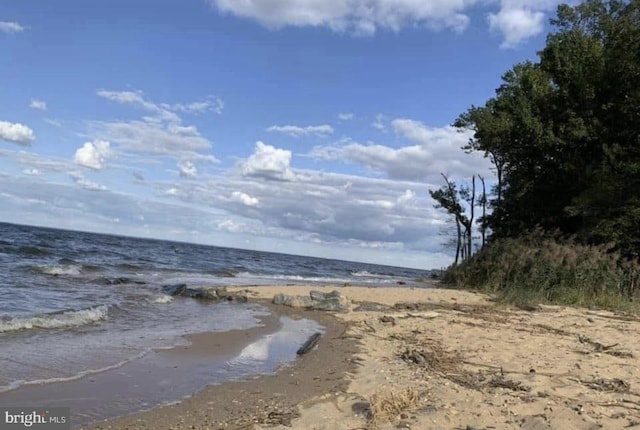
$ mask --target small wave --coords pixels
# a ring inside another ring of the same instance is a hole
[[[351,275],[357,277],[369,277],[374,276],[373,274],[365,270],[364,271],[360,271],[352,272]]]
[[[48,275],[59,276],[77,276],[81,274],[82,270],[82,266],[78,264],[63,264],[59,265],[47,265],[35,266],[35,270],[40,273]]]
[[[163,294],[159,294],[148,300],[152,303],[161,304],[167,304],[172,302],[173,301],[173,297],[169,295]]]
[[[0,393],[14,390],[23,386],[32,385],[39,385],[55,383],[68,382],[83,378],[84,377],[119,368],[130,362],[141,358],[148,354],[151,351],[147,349],[129,358],[109,366],[97,369],[92,369],[80,372],[68,377],[63,377],[32,380],[31,381],[19,380],[13,381],[6,385],[0,387]]]
[[[108,316],[108,308],[105,304],[97,307],[79,310],[72,310],[28,318],[15,318],[7,320],[0,320],[0,333],[37,328],[44,329],[53,329],[82,326],[98,322],[102,320],[106,320]]]

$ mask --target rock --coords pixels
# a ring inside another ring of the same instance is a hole
[[[321,292],[322,291],[311,290],[310,295],[311,299],[317,301],[335,299],[339,299],[343,296],[342,295],[339,291],[335,290],[331,292],[327,293]]]
[[[275,304],[288,306],[298,308],[302,308],[318,310],[341,312],[348,312],[349,300],[338,291],[333,291],[329,293],[325,293],[318,291],[312,291],[309,296],[299,296],[280,294],[276,294],[272,301]]]
[[[310,297],[313,302],[312,309],[339,312],[348,312],[349,308],[349,300],[338,291],[336,290],[329,293],[324,293],[317,291],[310,291]]]
[[[232,302],[243,303],[247,303],[247,296],[243,293],[229,293],[226,289],[226,287],[212,287],[188,288],[186,284],[178,284],[174,285],[168,285],[162,286],[163,293],[173,296],[180,296],[193,298],[203,300],[224,300]]]
[[[273,299],[273,304],[288,306],[298,308],[311,308],[313,304],[313,300],[309,297],[303,296],[299,296],[280,294],[276,294]]]
[[[221,298],[223,299],[230,302],[242,303],[246,303],[248,300],[246,295],[241,293],[236,293],[232,294],[229,294]]]
[[[177,296],[182,295],[186,292],[187,288],[187,284],[177,284],[173,285],[163,285],[162,288],[163,292],[171,296]]]
[[[200,290],[202,294],[202,299],[211,300],[217,300],[224,296],[227,292],[225,287],[220,288],[212,287],[204,287],[200,289]]]

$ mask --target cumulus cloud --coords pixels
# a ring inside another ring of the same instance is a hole
[[[429,127],[418,121],[407,119],[397,119],[391,122],[395,132],[414,144],[398,148],[377,144],[361,144],[348,139],[336,145],[315,147],[310,156],[317,159],[346,161],[359,164],[375,172],[383,173],[392,179],[423,180],[436,181],[440,173],[449,173],[455,178],[465,178],[477,173],[488,175],[490,164],[480,153],[466,154],[461,149],[471,136],[471,132],[462,133],[450,126],[438,128]]]
[[[247,194],[243,192],[238,191],[234,191],[231,196],[231,200],[237,202],[244,204],[242,205],[251,206],[257,206],[259,203],[259,199],[258,199]]]
[[[46,102],[40,100],[34,99],[32,99],[30,103],[29,107],[36,110],[46,111],[47,110],[47,106]]]
[[[450,29],[460,33],[468,26],[469,18],[463,11],[480,0],[455,0],[451,1],[435,0],[263,0],[207,0],[224,13],[230,13],[240,17],[252,19],[269,28],[277,29],[289,26],[304,27],[302,26],[326,27],[336,32],[348,32],[365,35],[373,35],[379,28],[397,32],[407,27],[416,26],[425,26],[435,29]]]
[[[303,127],[290,125],[280,126],[275,125],[268,128],[267,127],[267,131],[272,132],[277,132],[281,133],[286,134],[293,137],[301,137],[306,136],[313,135],[321,137],[333,134],[335,130],[330,125],[322,124],[324,125],[313,126],[309,126]]]
[[[111,153],[110,142],[101,140],[95,140],[92,142],[85,142],[83,146],[76,150],[74,158],[75,163],[82,166],[98,170],[102,169],[106,167],[106,160],[110,157]]]
[[[8,34],[12,34],[24,31],[25,27],[16,22],[14,22],[0,21],[0,32],[3,32]]]
[[[290,164],[292,155],[291,151],[280,149],[262,142],[257,141],[254,153],[242,164],[242,173],[246,176],[259,177],[267,179],[286,180],[290,180],[294,179],[294,175],[290,167]]]
[[[339,114],[338,115],[338,119],[341,121],[348,121],[353,119],[354,118],[354,114],[352,113],[341,113]]]
[[[498,1],[472,0],[316,0],[206,0],[221,12],[254,20],[271,29],[278,29],[289,26],[298,27],[325,27],[339,33],[346,32],[359,35],[373,35],[379,30],[389,30],[397,32],[405,28],[420,26],[436,30],[449,29],[459,33],[464,31],[470,23],[469,13],[472,8],[478,6],[490,7],[499,2],[499,10],[488,14],[489,25],[491,30],[503,36],[503,47],[512,48],[529,38],[540,34],[544,29],[545,15],[563,1],[561,0],[502,0]]]
[[[544,30],[544,25],[546,13],[554,9],[562,1],[558,0],[501,0],[501,9],[496,13],[490,13],[488,16],[489,26],[491,31],[499,34],[503,36],[502,48],[514,48],[528,39],[541,34]]]
[[[27,145],[33,143],[35,140],[35,135],[32,129],[25,125],[18,123],[13,123],[5,121],[0,121],[0,139],[6,141],[23,145]]]

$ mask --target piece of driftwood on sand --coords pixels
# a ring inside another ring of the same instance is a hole
[[[322,335],[322,333],[318,332],[316,332],[308,338],[306,342],[297,350],[297,355],[301,355],[305,354],[315,347],[319,341],[319,340]]]

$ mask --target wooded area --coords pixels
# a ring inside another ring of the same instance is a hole
[[[489,242],[526,236],[535,230],[550,233],[557,239],[571,237],[577,244],[601,246],[627,260],[637,260],[640,255],[640,0],[624,1],[588,0],[576,6],[560,5],[550,33],[537,61],[520,63],[504,74],[495,95],[482,106],[473,106],[457,118],[454,125],[461,130],[473,130],[473,137],[464,150],[481,152],[490,159],[495,169],[497,182],[490,196],[490,213],[480,218],[482,230],[490,229]],[[459,210],[460,194],[451,200],[455,186],[445,175],[446,186],[431,193],[440,206],[452,214]],[[465,223],[474,220],[463,212],[456,219],[460,238],[468,231]],[[467,244],[468,257],[472,248]]]

